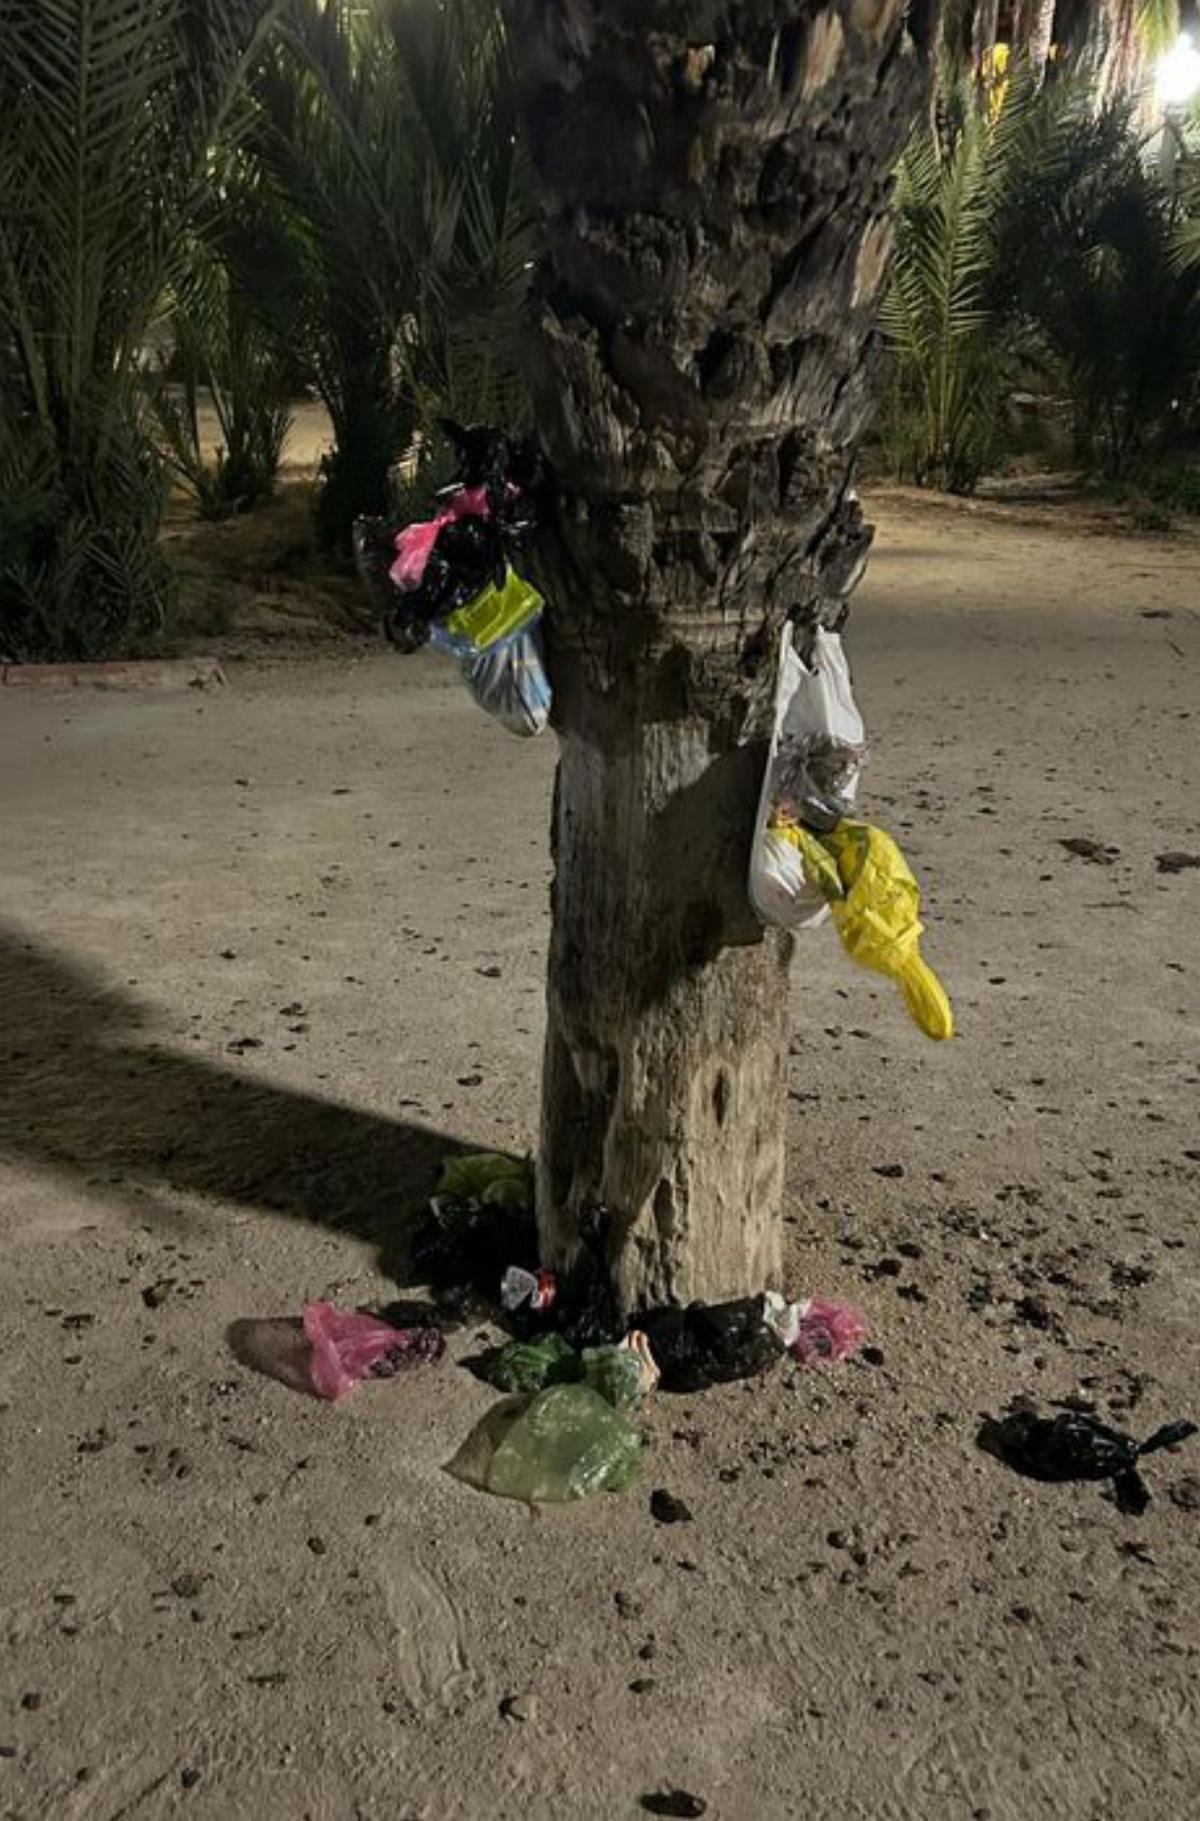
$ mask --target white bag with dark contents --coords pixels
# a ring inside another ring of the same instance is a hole
[[[840,635],[821,628],[815,633],[810,668],[796,650],[790,621],[782,630],[772,739],[760,797],[749,874],[749,898],[762,922],[795,930],[818,922],[827,914],[822,892],[807,881],[800,848],[787,836],[789,826],[828,831],[854,807],[866,751],[864,727],[853,696],[850,675]]]

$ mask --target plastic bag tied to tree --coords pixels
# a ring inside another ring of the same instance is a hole
[[[542,597],[515,570],[511,558],[537,525],[548,472],[536,444],[481,425],[467,429],[444,419],[441,426],[458,451],[458,474],[431,517],[395,530],[379,519],[359,519],[354,526],[354,549],[359,572],[378,605],[387,637],[402,650],[414,651],[428,640],[457,658],[465,684],[477,703],[511,732],[528,737],[545,729],[552,703],[540,632]]]
[[[446,502],[431,519],[412,523],[394,534],[395,559],[389,569],[389,578],[396,587],[406,592],[420,588],[428,561],[442,528],[460,518],[472,516],[486,517],[489,511],[486,487],[460,487],[447,498]]]
[[[796,850],[779,834],[776,824],[783,818],[826,830],[854,809],[867,752],[864,726],[854,698],[848,663],[840,635],[820,627],[814,632],[806,661],[796,646],[793,626],[786,624],[781,631],[772,737],[759,800],[748,881],[750,903],[764,922],[794,930],[822,922],[828,915],[826,895],[808,880]]]
[[[920,889],[896,842],[885,831],[865,822],[845,819],[829,832],[818,834],[782,816],[772,826],[772,833],[796,850],[807,883],[824,895],[845,951],[854,962],[894,979],[916,1024],[932,1039],[947,1039],[954,1034],[953,1012],[944,987],[920,954]]]
[[[525,737],[540,733],[548,723],[552,699],[544,658],[541,635],[542,598],[536,589],[509,567],[500,586],[491,581],[480,594],[431,628],[430,643],[457,658],[463,678],[474,700],[509,731]]]

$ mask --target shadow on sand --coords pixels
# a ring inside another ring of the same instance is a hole
[[[381,1269],[402,1283],[412,1222],[422,1212],[443,1157],[468,1147],[432,1128],[341,1105],[301,1090],[259,1081],[239,1070],[156,1046],[148,1010],[83,964],[0,922],[0,1155],[80,1179],[110,1195],[125,1185],[155,1192],[195,1192],[347,1232],[377,1245]]]

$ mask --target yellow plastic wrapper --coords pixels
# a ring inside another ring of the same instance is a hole
[[[896,980],[912,1017],[924,1034],[936,1040],[949,1039],[954,1033],[953,1011],[941,982],[920,955],[920,896],[918,884],[895,841],[885,831],[865,822],[845,818],[830,833],[818,835],[786,817],[775,816],[769,834],[790,843],[800,854],[806,881],[825,897],[845,950],[852,960]]]
[[[498,641],[518,631],[540,612],[545,602],[535,587],[509,567],[502,589],[491,583],[474,599],[448,616],[445,629],[456,639],[465,640],[479,651],[486,650]]]
[[[837,860],[818,836],[788,816],[776,814],[768,826],[768,840],[787,842],[798,851],[805,884],[810,888],[818,890],[828,903],[844,896]]]
[[[935,973],[922,958],[918,947],[923,929],[919,916],[920,894],[917,882],[894,840],[882,830],[864,822],[844,820],[821,840],[836,859],[844,896],[830,900],[831,913],[846,952],[855,962],[893,978],[901,989],[911,1016],[926,1035],[939,1041],[953,1036],[954,1020],[949,998]]]

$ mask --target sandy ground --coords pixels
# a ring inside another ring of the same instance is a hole
[[[1142,1520],[1121,1516],[1095,1485],[1035,1486],[976,1449],[978,1420],[1017,1394],[1082,1399],[1139,1432],[1199,1410],[1197,871],[1157,872],[1158,853],[1200,849],[1196,754],[1200,573],[1195,544],[1101,538],[891,500],[853,625],[852,653],[874,744],[868,806],[901,837],[929,892],[929,953],[953,988],[962,1036],[936,1049],[919,1037],[886,986],[844,962],[828,929],[803,940],[795,969],[790,1283],[861,1300],[878,1350],[850,1365],[653,1403],[643,1485],[623,1496],[541,1514],[470,1491],[442,1469],[492,1396],[459,1363],[475,1335],[458,1336],[446,1363],[327,1407],[253,1371],[230,1342],[231,1323],[294,1314],[306,1298],[385,1299],[406,1213],[450,1143],[526,1146],[535,1130],[553,742],[517,743],[482,719],[439,659],[352,654],[232,664],[228,691],[200,696],[3,693],[0,703],[0,1267],[8,1287],[0,1425],[5,1459],[0,1814],[8,1821],[144,1821],[184,1814],[220,1821],[382,1821],[635,1816],[645,1794],[682,1786],[722,1821],[1138,1821],[1194,1814],[1200,1764],[1200,1443],[1146,1464],[1155,1499]],[[689,1503],[693,1523],[656,1526],[647,1495],[662,1485]],[[1064,851],[1073,835],[1119,848],[1106,865]]]

